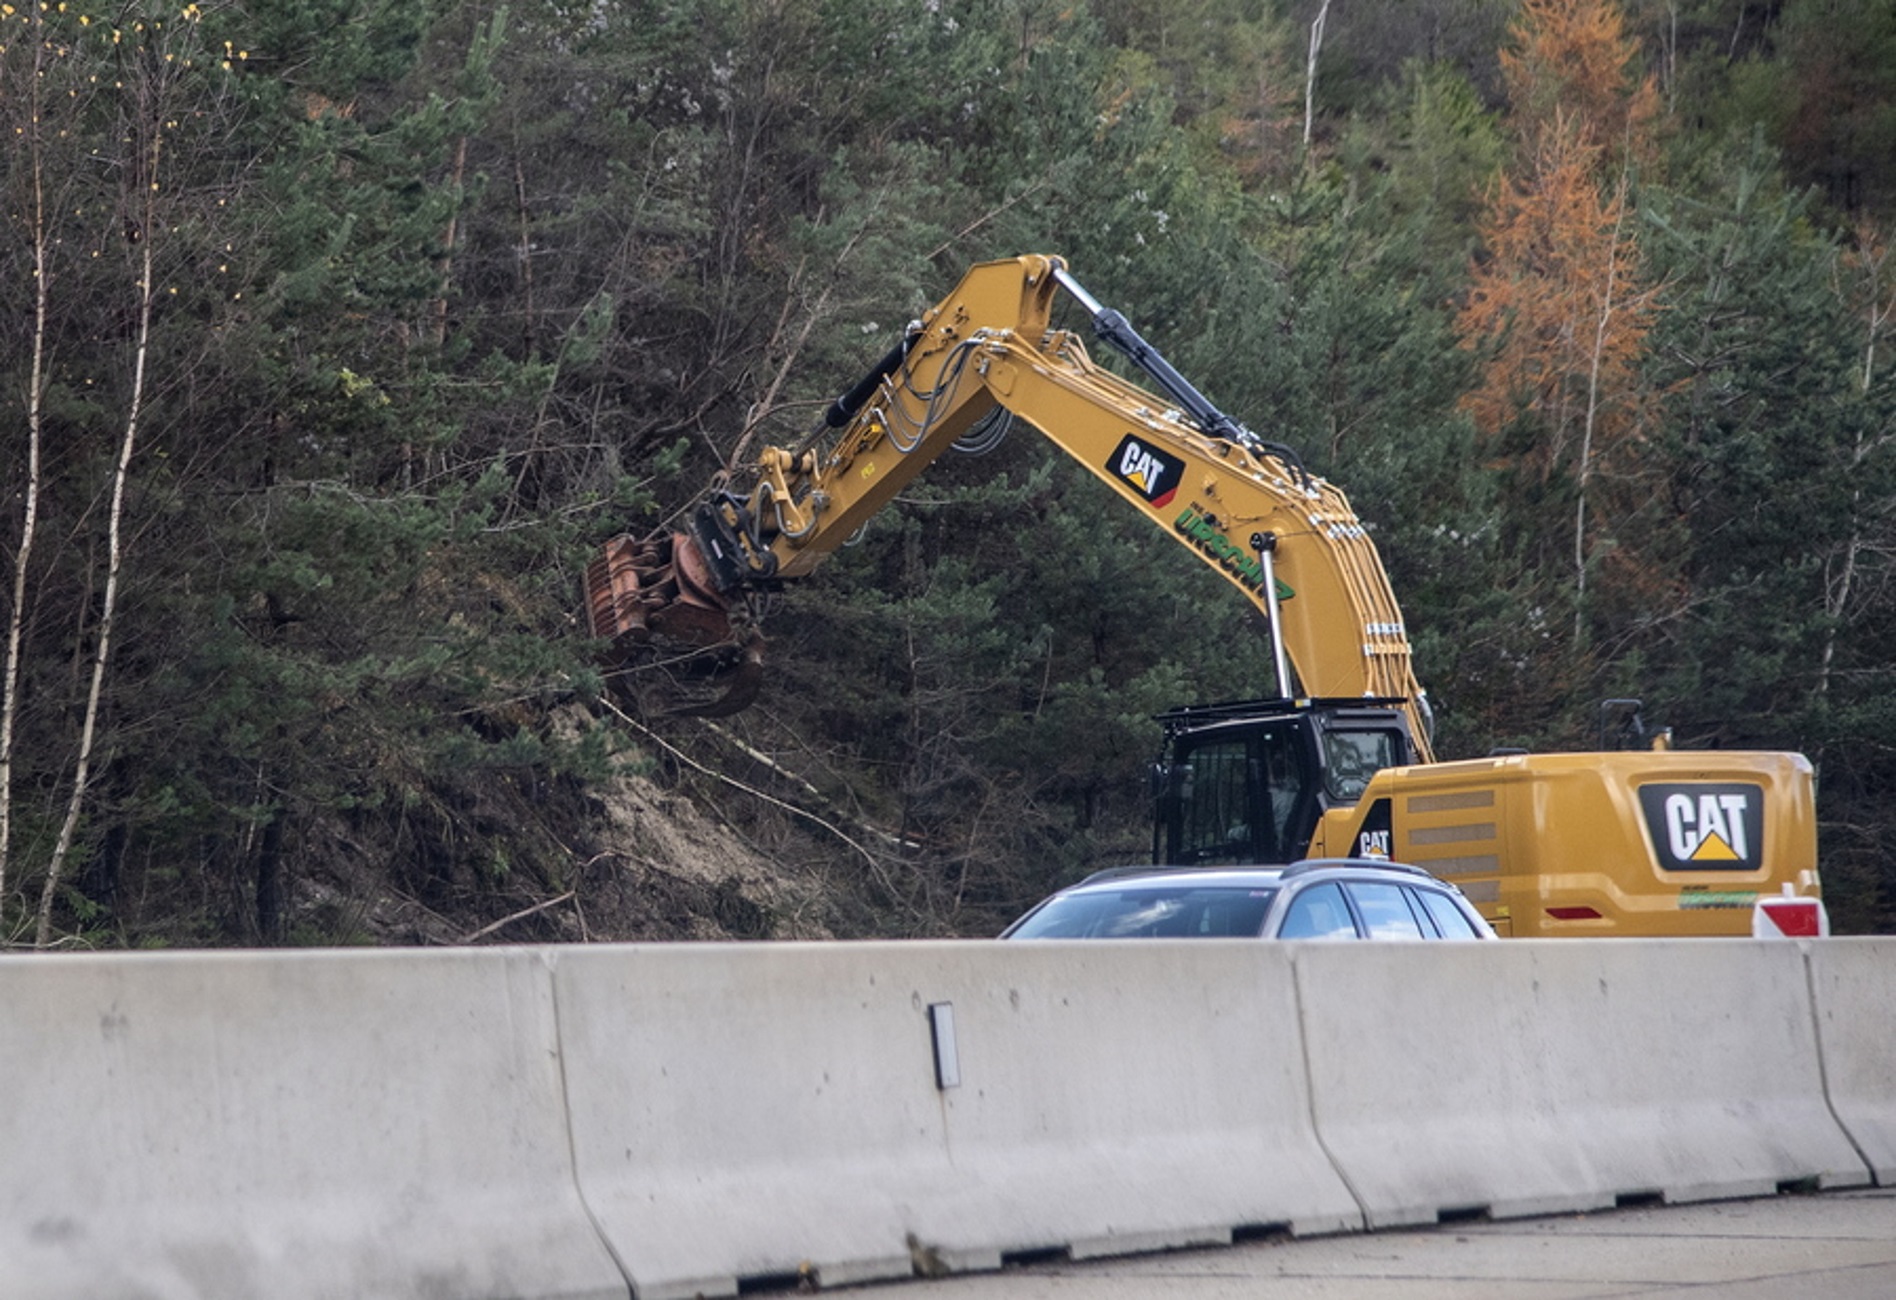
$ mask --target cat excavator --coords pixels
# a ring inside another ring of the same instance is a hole
[[[1152,769],[1155,859],[1170,864],[1271,863],[1325,855],[1384,858],[1415,864],[1457,884],[1504,937],[1751,934],[1758,899],[1820,898],[1812,765],[1798,753],[1671,750],[1662,735],[1650,747],[1567,753],[1506,752],[1458,762],[1436,760],[1427,697],[1414,675],[1405,624],[1372,539],[1341,490],[1306,469],[1291,447],[1265,439],[1218,409],[1115,312],[1090,295],[1058,257],[1034,255],[976,265],[826,412],[801,446],[762,448],[741,467],[721,473],[676,529],[611,538],[586,573],[585,604],[589,632],[606,644],[610,680],[657,651],[715,665],[726,694],[691,711],[727,715],[752,701],[763,673],[762,613],[771,592],[809,574],[948,449],[979,450],[999,437],[996,421],[1021,421],[1044,436],[1252,602],[1269,628],[1277,694],[1264,699],[1178,708],[1160,717],[1164,749]],[[1151,385],[1134,384],[1094,362],[1078,334],[1053,323],[1059,294]],[[1623,718],[1636,720],[1636,702],[1618,701]]]

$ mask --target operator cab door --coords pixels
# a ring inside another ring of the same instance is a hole
[[[1287,719],[1226,730],[1182,742],[1174,754],[1174,770],[1188,773],[1161,802],[1162,860],[1175,864],[1289,863],[1305,855],[1315,824],[1320,784],[1315,743],[1305,719]]]

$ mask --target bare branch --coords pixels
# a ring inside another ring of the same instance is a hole
[[[578,893],[575,888],[553,898],[520,910],[469,933],[459,941],[464,944],[473,943],[515,922],[576,899]]]

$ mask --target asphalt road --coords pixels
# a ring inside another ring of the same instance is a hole
[[[1649,1206],[1583,1215],[1445,1225],[1431,1228],[1312,1239],[1272,1239],[1219,1248],[1076,1263],[1055,1261],[981,1274],[845,1289],[851,1300],[1280,1300],[1581,1300],[1689,1296],[1707,1300],[1889,1300],[1896,1295],[1896,1188],[1876,1188],[1680,1206]]]

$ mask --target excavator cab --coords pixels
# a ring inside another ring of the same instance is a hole
[[[1378,770],[1419,761],[1400,701],[1278,699],[1183,708],[1159,716],[1166,750],[1153,771],[1155,857],[1167,865],[1289,863],[1306,855],[1319,820],[1330,809],[1355,805]],[[1356,845],[1358,853],[1388,856],[1387,843]]]

